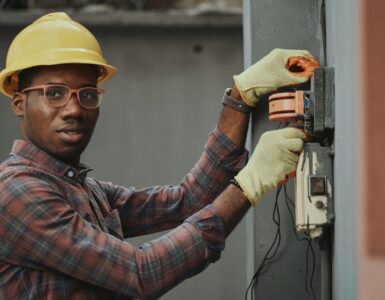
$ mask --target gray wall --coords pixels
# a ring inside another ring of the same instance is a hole
[[[335,188],[335,212],[336,216],[335,225],[333,272],[334,276],[333,299],[339,300],[350,299],[357,299],[357,261],[358,249],[357,243],[358,219],[357,215],[359,187],[357,172],[358,168],[357,151],[357,119],[357,109],[358,105],[357,92],[357,79],[359,75],[358,56],[358,23],[357,8],[358,0],[342,0],[338,1],[326,0],[327,47],[327,65],[335,67],[335,111],[336,115],[335,146],[335,164],[334,168]]]
[[[118,75],[104,86],[107,90],[102,106],[100,118],[93,138],[83,158],[83,162],[94,168],[92,176],[128,186],[141,187],[151,185],[178,183],[183,176],[193,165],[199,157],[210,130],[215,127],[221,108],[220,102],[224,89],[232,84],[232,74],[239,72],[242,68],[242,39],[241,16],[228,18],[196,17],[179,16],[175,17],[147,16],[135,15],[136,24],[130,24],[130,20],[120,20],[99,27],[99,22],[109,23],[106,18],[88,20],[86,16],[80,16],[86,23],[93,24],[90,28],[99,40],[109,63],[119,68]],[[245,249],[244,225],[242,222],[229,238],[221,260],[196,277],[188,280],[166,295],[161,299],[226,299],[230,300],[243,298],[245,283]],[[0,113],[0,158],[4,159],[9,152],[13,138],[18,136],[17,122],[11,112],[8,104],[9,100],[0,95],[3,104]],[[0,16],[0,55],[5,62],[5,55],[10,42],[28,16]],[[148,236],[141,239],[131,240],[135,245],[154,236]],[[162,24],[156,24],[157,18]]]
[[[247,54],[251,62],[255,62],[275,48],[298,49],[307,49],[323,63],[324,57],[321,22],[321,8],[320,1],[296,0],[250,0],[245,1],[250,8],[249,23],[250,28],[245,28],[250,37],[245,36]],[[258,279],[255,292],[255,299],[279,300],[284,299],[312,299],[306,291],[306,257],[307,243],[295,240],[291,218],[281,193],[279,204],[281,216],[281,230],[282,240],[275,259],[269,261]],[[254,272],[259,266],[274,239],[276,231],[276,226],[273,221],[273,209],[275,201],[275,191],[265,196],[263,200],[255,210],[253,226],[254,230],[254,257],[248,256],[248,262],[254,262]],[[253,117],[252,125],[251,144],[255,146],[260,136],[264,131],[277,128],[277,124],[268,121],[267,108],[268,110],[267,99],[263,99]],[[317,267],[313,284],[318,300],[320,293],[320,280],[319,255],[316,251],[316,263]],[[294,200],[294,194],[292,190],[292,180],[288,184],[290,197]]]
[[[289,1],[281,0],[244,0],[250,8],[250,22],[246,22],[245,32],[247,31],[245,50],[251,61],[256,61],[274,47],[308,49],[321,60],[321,64],[335,68],[335,111],[336,115],[334,177],[335,181],[335,211],[336,215],[333,240],[333,299],[357,299],[357,202],[358,187],[357,176],[357,112],[357,40],[358,32],[357,1],[343,0],[339,1],[327,0],[310,1],[302,0]],[[293,240],[287,215],[283,206],[283,232],[284,240],[278,253],[278,257],[261,276],[255,294],[257,299],[311,299],[304,292],[303,262],[305,256],[304,249]],[[273,200],[273,195],[269,195],[255,213],[254,217],[255,237],[254,256],[248,256],[248,262],[254,262],[257,269],[263,257],[274,236],[275,227],[271,219]],[[275,127],[267,122],[267,107],[265,104],[254,116],[252,131],[252,144],[255,145],[262,131]],[[326,6],[324,29],[322,25],[322,3]],[[315,278],[316,289],[319,289],[319,278]]]

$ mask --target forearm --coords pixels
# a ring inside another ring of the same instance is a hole
[[[230,184],[215,200],[212,205],[215,209],[217,213],[223,220],[225,232],[225,236],[227,237],[241,220],[247,212],[250,207],[250,203],[245,196],[241,190],[234,185]]]
[[[175,227],[196,211],[210,203],[225,189],[230,179],[234,176],[243,168],[247,161],[248,153],[244,148],[239,148],[224,134],[220,130],[216,129],[210,136],[204,151],[199,161],[183,179],[179,185],[173,186],[153,187],[140,190],[131,189],[112,185],[108,183],[100,183],[112,208],[118,208],[125,237],[134,236],[140,234],[164,230]],[[149,217],[143,219],[143,215]]]
[[[0,238],[7,246],[2,248],[0,252],[7,262],[27,272],[31,270],[44,271],[53,282],[59,278],[63,287],[68,287],[69,291],[79,286],[78,292],[82,293],[81,287],[85,287],[89,284],[124,295],[142,299],[155,299],[181,281],[203,270],[209,263],[217,260],[224,247],[224,228],[222,220],[211,206],[206,207],[186,220],[183,224],[167,234],[157,239],[136,247],[125,241],[122,241],[99,229],[97,225],[85,221],[81,215],[70,207],[67,201],[54,191],[44,191],[40,188],[32,186],[26,193],[20,194],[16,200],[7,197],[0,207],[5,217],[0,226]],[[30,288],[36,287],[44,282],[39,279]],[[68,274],[68,280],[64,280],[61,274]],[[14,223],[20,225],[16,233]]]
[[[224,105],[223,108],[218,125],[219,130],[225,134],[238,148],[244,148],[247,133],[249,120],[249,113],[244,113],[236,110],[228,106]],[[235,85],[234,85],[231,92],[230,96],[235,99],[242,100],[239,92]]]

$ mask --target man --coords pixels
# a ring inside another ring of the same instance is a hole
[[[250,205],[255,206],[264,194],[275,187],[294,171],[303,145],[303,133],[293,127],[264,134],[245,168],[247,154],[244,145],[250,111],[261,95],[282,86],[307,82],[313,70],[304,65],[301,73],[292,73],[287,69],[294,63],[301,68],[301,62],[312,58],[307,51],[275,50],[252,67],[234,78],[235,84],[232,90],[226,93],[223,100],[224,106],[218,126],[211,134],[202,156],[196,165],[178,186],[152,187],[140,190],[115,185],[86,176],[90,169],[80,163],[81,154],[90,140],[98,117],[103,90],[98,86],[115,74],[115,68],[106,63],[96,40],[90,32],[63,13],[53,13],[42,17],[26,28],[14,39],[8,51],[6,67],[0,74],[0,92],[12,98],[12,109],[19,119],[23,140],[15,140],[10,157],[0,165],[0,240],[0,299],[141,299],[156,298],[183,280],[201,271],[210,263],[218,260],[226,237],[246,213]],[[175,229],[160,238],[138,247],[126,242],[124,238],[171,228]]]

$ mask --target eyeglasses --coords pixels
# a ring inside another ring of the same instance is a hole
[[[65,106],[69,101],[73,93],[75,93],[79,102],[80,106],[86,109],[95,109],[99,107],[102,99],[102,95],[106,90],[94,87],[84,87],[77,89],[71,89],[70,87],[63,85],[38,85],[40,86],[35,86],[24,89],[20,92],[23,93],[35,90],[43,90],[44,98],[46,102],[49,106],[57,108]]]

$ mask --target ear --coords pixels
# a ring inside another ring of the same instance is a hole
[[[12,100],[12,109],[16,116],[21,117],[23,117],[24,113],[25,103],[25,98],[22,94],[18,93],[15,93]]]

